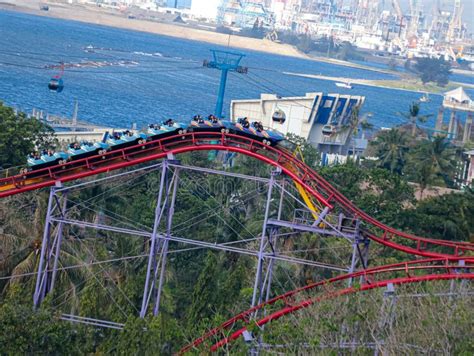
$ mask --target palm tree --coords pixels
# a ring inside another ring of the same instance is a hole
[[[420,200],[426,188],[432,185],[439,184],[446,184],[453,180],[456,166],[455,158],[455,150],[450,145],[448,141],[442,136],[438,136],[431,140],[425,140],[410,153],[407,166],[407,171],[414,180],[420,185]]]
[[[416,137],[416,131],[417,123],[418,121],[422,123],[426,122],[427,120],[431,115],[420,115],[420,106],[418,102],[413,102],[409,107],[409,112],[407,113],[397,113],[401,116],[407,119],[411,124],[411,133],[412,137]]]
[[[374,114],[370,113],[366,113],[359,117],[360,107],[356,107],[352,112],[347,123],[341,128],[347,130],[352,133],[353,139],[352,138],[353,144],[353,156],[355,157],[356,154],[355,139],[359,133],[359,128],[362,132],[362,138],[365,138],[365,132],[373,128],[373,124],[369,123],[368,119]]]
[[[406,153],[408,150],[407,144],[408,140],[406,134],[398,129],[392,129],[387,131],[383,131],[378,134],[375,140],[371,142],[371,145],[375,147],[376,152],[375,154],[378,159],[378,165],[383,168],[390,170],[391,173],[396,173],[401,174],[406,161]]]
[[[12,293],[31,293],[30,289],[34,287],[42,243],[42,235],[44,227],[44,213],[46,201],[41,194],[34,194],[33,196],[19,197],[0,205],[0,220],[2,227],[0,231],[0,275],[4,277],[12,277],[0,284],[0,294],[8,295]],[[57,289],[62,301],[66,300],[71,306],[77,303],[77,290],[76,286],[77,282],[86,280],[89,275],[88,269],[71,269],[66,271],[60,270],[57,277]],[[82,265],[83,261],[79,256],[84,253],[81,249],[72,251],[69,241],[64,238],[59,263],[60,268],[66,265]],[[25,219],[30,219],[30,224],[25,224]],[[22,288],[15,288],[22,282]]]

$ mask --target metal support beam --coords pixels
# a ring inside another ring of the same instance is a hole
[[[379,335],[384,333],[384,331],[392,327],[393,321],[395,320],[395,316],[396,300],[397,298],[394,285],[391,283],[389,283],[386,288],[384,292],[382,306],[381,304],[380,317],[378,323],[378,333]],[[376,343],[374,351],[374,355],[378,355],[380,349],[385,343],[384,339],[377,340],[377,334],[376,336]]]
[[[273,243],[267,235],[267,226],[269,218],[272,196],[275,181],[275,177],[281,173],[278,169],[277,171],[272,171],[270,180],[268,186],[268,191],[263,224],[261,237],[260,240],[260,246],[258,254],[257,268],[254,285],[252,300],[252,307],[262,302],[263,297],[266,286],[269,285],[271,274],[270,272],[271,268],[267,268],[265,278],[263,278],[265,261],[265,252],[269,246]],[[272,263],[267,267],[273,267]],[[272,235],[272,241],[273,239],[273,233]]]
[[[150,240],[150,249],[141,309],[140,314],[141,319],[145,317],[151,304],[153,304],[153,314],[157,315],[159,311],[159,305],[161,296],[168,249],[168,243],[171,237],[171,229],[177,190],[178,184],[178,174],[179,170],[175,169],[173,177],[169,180],[170,170],[168,161],[163,161],[160,185],[155,212],[155,217],[153,229]],[[167,210],[166,235],[160,234],[159,229],[163,215]],[[170,197],[170,190],[172,192]]]
[[[203,64],[206,67],[221,70],[221,76],[220,83],[217,100],[216,104],[215,115],[221,119],[222,115],[227,77],[229,72],[235,72],[243,74],[247,73],[248,69],[239,65],[240,61],[245,55],[240,53],[218,50],[211,50],[213,56],[213,60],[209,61],[205,60]]]
[[[48,293],[53,291],[57,274],[58,264],[62,239],[63,233],[63,222],[57,222],[53,219],[55,212],[58,211],[61,218],[64,220],[67,206],[67,190],[64,190],[61,195],[57,193],[57,189],[61,187],[58,185],[51,188],[49,198],[47,209],[42,243],[41,247],[40,260],[38,268],[34,294],[33,299],[34,308],[37,309]]]
[[[175,172],[175,174],[171,202],[168,208],[167,224],[166,229],[166,235],[162,244],[162,248],[160,256],[161,261],[161,265],[159,283],[157,293],[155,300],[154,312],[154,316],[158,315],[160,303],[165,270],[166,266],[169,242],[171,238],[172,218],[173,220],[175,201],[176,203],[176,196],[177,190],[179,183],[179,168]]]

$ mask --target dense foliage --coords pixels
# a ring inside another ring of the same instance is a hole
[[[56,143],[53,136],[53,130],[48,126],[35,119],[30,119],[23,112],[16,113],[12,108],[5,106],[0,101],[0,169],[20,165],[26,163],[26,156],[34,150],[38,150],[52,148]]]
[[[417,58],[414,67],[415,72],[418,74],[423,84],[433,82],[440,86],[446,86],[449,82],[449,78],[451,74],[451,67],[450,63],[446,61],[442,58],[437,59],[435,58]]]

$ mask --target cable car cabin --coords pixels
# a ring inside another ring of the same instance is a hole
[[[283,124],[286,120],[286,115],[281,109],[277,109],[273,114],[272,119],[275,123],[276,122]]]
[[[52,78],[49,83],[48,86],[49,90],[52,91],[59,93],[63,90],[64,86],[63,80],[60,78]]]
[[[336,131],[335,127],[332,125],[324,125],[322,129],[322,134],[327,137],[328,137],[334,134]]]

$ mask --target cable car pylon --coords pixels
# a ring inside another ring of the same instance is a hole
[[[240,61],[245,55],[241,53],[235,52],[226,51],[218,50],[211,50],[213,57],[212,61],[204,60],[202,65],[205,67],[217,69],[221,71],[221,76],[219,89],[217,101],[216,103],[215,114],[218,118],[222,118],[223,105],[228,72],[234,72],[242,74],[247,74],[249,68],[240,66]]]

